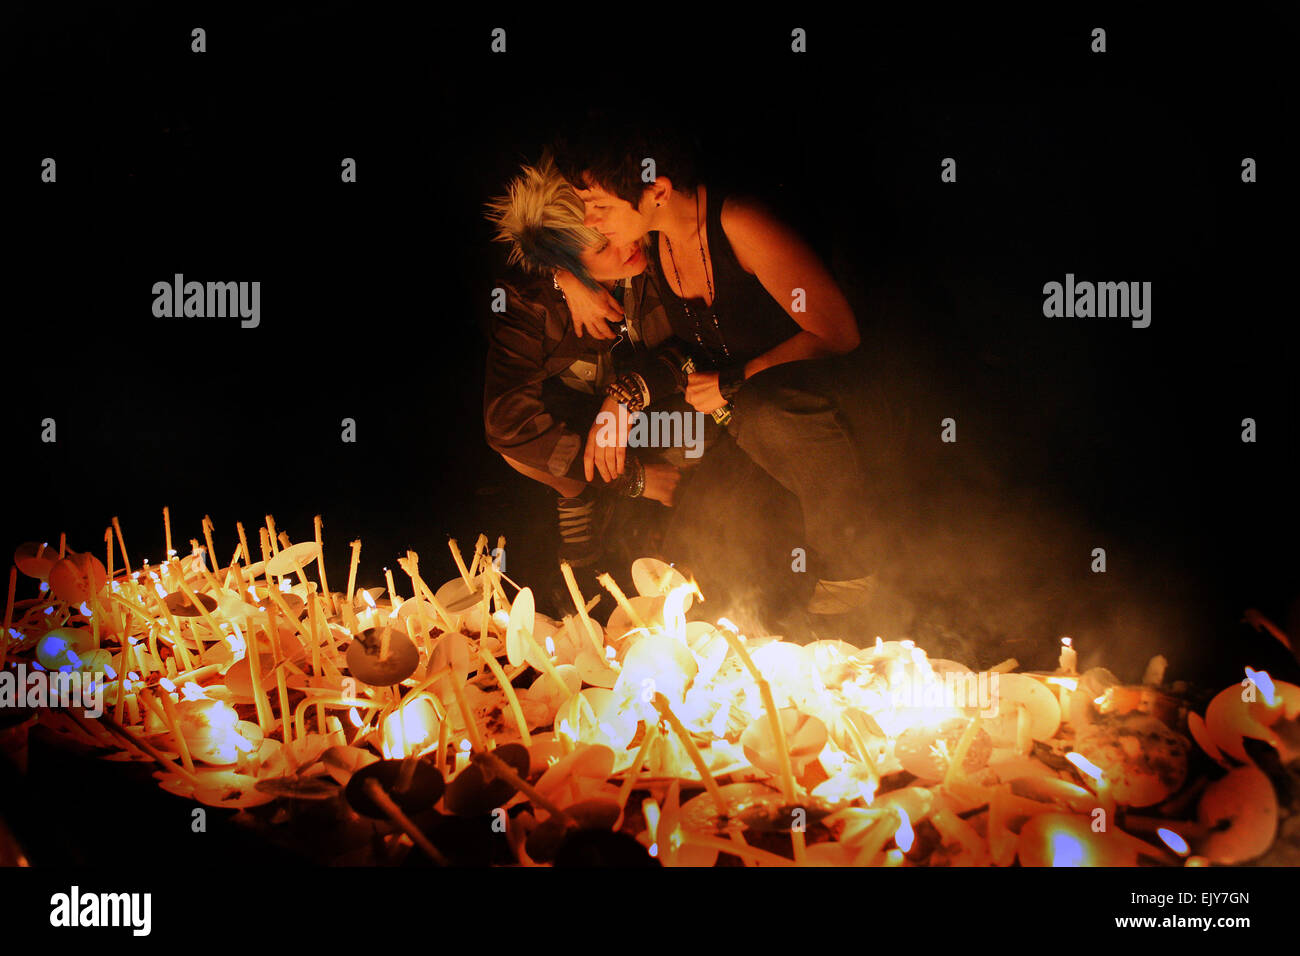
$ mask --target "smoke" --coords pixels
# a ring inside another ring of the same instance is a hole
[[[1149,657],[1162,652],[1173,662],[1170,679],[1189,676],[1196,664],[1196,633],[1187,602],[1188,587],[1147,542],[1116,539],[1093,526],[1082,505],[1041,477],[1052,469],[1029,467],[1037,425],[1030,424],[1010,442],[997,439],[1017,420],[1003,408],[988,408],[946,386],[933,360],[901,346],[891,351],[890,366],[847,377],[841,403],[860,452],[866,487],[860,513],[845,518],[866,528],[868,551],[875,560],[875,587],[865,607],[834,622],[798,615],[815,582],[815,575],[792,572],[792,550],[805,544],[798,503],[731,445],[712,447],[679,496],[679,507],[665,545],[671,556],[690,566],[709,601],[698,612],[710,620],[725,614],[749,633],[780,633],[793,640],[835,636],[865,647],[878,635],[886,640],[913,639],[931,655],[982,668],[1014,656],[1022,669],[1056,669],[1061,636],[1073,637],[1081,668],[1104,665],[1125,679],[1138,680]],[[956,442],[940,441],[941,421],[956,417]],[[1057,412],[1047,402],[1027,419],[1050,417]]]

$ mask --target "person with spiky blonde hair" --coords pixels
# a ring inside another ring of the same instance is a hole
[[[566,269],[591,289],[597,289],[599,284],[591,275],[582,254],[590,249],[605,251],[610,244],[598,231],[584,224],[585,210],[584,203],[573,188],[558,172],[548,153],[537,166],[524,166],[519,175],[509,184],[506,194],[488,203],[488,217],[497,227],[496,240],[510,244],[508,264],[532,273],[554,274],[557,270]]]
[[[508,263],[526,274],[522,280],[500,283],[506,294],[504,311],[494,316],[487,362],[484,413],[487,442],[514,470],[557,490],[562,559],[582,568],[599,558],[614,495],[649,498],[671,507],[680,473],[676,467],[628,452],[620,475],[608,471],[590,481],[585,474],[584,446],[597,415],[650,392],[650,383],[682,374],[652,351],[669,336],[668,323],[653,282],[644,280],[647,259],[639,241],[619,246],[584,224],[584,204],[547,156],[535,166],[526,166],[485,209],[499,242],[509,245]],[[554,275],[562,269],[590,288],[608,290],[622,299],[625,321],[617,337],[586,335],[576,326]]]

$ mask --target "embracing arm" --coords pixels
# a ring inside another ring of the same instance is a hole
[[[511,301],[505,314],[498,316],[491,334],[485,379],[484,418],[487,442],[497,453],[558,476],[581,479],[583,470],[582,456],[583,436],[573,431],[547,410],[543,400],[543,383],[547,377],[544,341],[545,316],[533,314]]]
[[[748,198],[731,197],[724,203],[721,215],[722,226],[742,268],[753,275],[801,328],[800,332],[747,363],[744,370],[746,379],[766,368],[788,362],[851,352],[860,342],[857,323],[850,306],[829,271],[816,254],[800,236],[774,216],[764,204]],[[806,311],[794,311],[794,289],[803,289]]]

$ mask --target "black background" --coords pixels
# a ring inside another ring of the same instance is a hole
[[[831,263],[860,320],[863,369],[922,425],[907,476],[986,475],[981,508],[937,480],[904,506],[935,527],[959,511],[966,522],[935,574],[965,573],[987,539],[1014,551],[1070,538],[1042,564],[1050,620],[1038,646],[1047,666],[1058,633],[1079,632],[1100,601],[1160,610],[1140,624],[1100,616],[1082,658],[1132,670],[1163,649],[1178,676],[1232,678],[1243,663],[1287,669],[1281,646],[1239,624],[1249,605],[1294,629],[1298,588],[1293,321],[1282,235],[1292,207],[1283,151],[1285,30],[1267,11],[1230,21],[1144,21],[1112,14],[961,18],[937,14],[903,23],[815,10],[717,15],[562,8],[519,16],[498,10],[291,4],[259,9],[120,4],[7,7],[6,286],[3,546],[67,535],[70,547],[100,554],[110,517],[120,516],[132,562],[163,557],[162,505],[169,505],[178,549],[212,516],[223,561],[235,549],[234,521],[254,530],[268,512],[295,541],[311,536],[311,515],[323,514],[331,580],[341,588],[352,538],[363,539],[361,582],[373,585],[409,546],[440,581],[455,574],[444,541],[507,534],[510,576],[525,584],[552,574],[554,521],[548,493],[510,472],[484,444],[480,415],[488,299],[501,263],[480,209],[576,108],[649,103],[702,134],[711,169],[776,196]],[[1153,282],[1153,321],[1044,319],[1041,286],[1070,272],[1080,279]],[[188,279],[262,281],[262,321],[154,319],[151,286],[180,272]],[[990,559],[989,577],[1014,579],[1030,558]],[[940,447],[938,419],[958,419],[959,443]],[[1088,571],[1093,546],[1107,547],[1108,575]],[[1258,159],[1260,183],[1241,183],[1241,157]],[[808,29],[808,54],[790,53],[791,27]],[[1092,27],[1108,29],[1108,53],[1089,53]],[[357,159],[358,184],[339,182],[341,157]],[[958,159],[958,184],[940,183],[939,161]],[[508,53],[490,53],[490,29],[507,28]],[[58,184],[39,182],[43,157],[57,158]],[[207,53],[190,52],[192,27],[207,29]],[[357,420],[357,443],[339,441],[341,418]],[[57,444],[40,442],[42,418],[57,420]],[[1242,418],[1258,421],[1258,443],[1240,441]],[[985,662],[1007,655],[984,639]]]

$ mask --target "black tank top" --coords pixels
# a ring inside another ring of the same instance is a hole
[[[701,298],[688,299],[689,312],[668,284],[666,277],[673,274],[671,259],[666,265],[660,261],[658,240],[650,243],[654,264],[662,280],[662,297],[675,335],[685,342],[701,370],[744,364],[798,333],[801,328],[755,277],[742,269],[723,230],[720,218],[725,197],[709,189],[706,204],[706,235],[713,273],[714,302],[708,307]],[[673,247],[678,260],[684,255],[699,256],[699,246],[693,243],[688,251]]]

